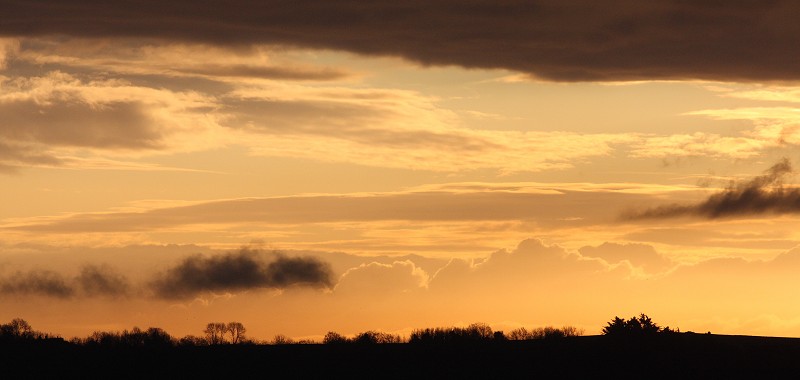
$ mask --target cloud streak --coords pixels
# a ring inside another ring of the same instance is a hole
[[[185,299],[205,292],[228,292],[267,288],[281,289],[293,286],[332,287],[332,282],[330,265],[312,257],[289,257],[279,256],[271,262],[266,262],[257,251],[243,249],[237,252],[218,256],[205,257],[200,255],[190,256],[175,266],[167,270],[150,283],[151,288],[157,297],[165,299]]]
[[[552,80],[565,81],[605,81],[651,79],[780,80],[800,80],[800,69],[794,63],[800,60],[800,29],[794,17],[800,10],[800,5],[792,1],[689,2],[676,0],[646,3],[624,0],[598,2],[587,0],[565,2],[552,0],[530,1],[465,2],[453,0],[432,2],[414,1],[331,2],[320,0],[286,4],[282,1],[255,2],[251,0],[234,0],[221,8],[213,3],[141,1],[110,5],[100,1],[69,2],[47,1],[5,3],[0,9],[5,17],[2,33],[7,36],[67,35],[94,38],[125,37],[197,42],[220,45],[274,44],[349,51],[367,55],[401,56],[424,64],[509,69]]]
[[[783,182],[786,176],[794,172],[788,159],[784,158],[766,171],[764,175],[755,177],[743,183],[733,184],[721,192],[713,194],[704,201],[699,203],[686,205],[677,204],[660,206],[639,212],[629,212],[623,217],[631,220],[642,219],[660,219],[687,216],[696,216],[712,219],[752,215],[800,213],[800,189],[783,187]]]
[[[537,220],[541,223],[555,223],[566,218],[580,216],[585,223],[598,223],[629,202],[649,201],[654,194],[682,189],[673,187],[656,187],[634,184],[599,184],[592,186],[577,184],[554,184],[519,183],[497,184],[472,183],[433,186],[401,192],[363,193],[232,199],[156,208],[138,212],[89,213],[20,222],[13,225],[7,225],[1,230],[60,233],[146,231],[212,223],[216,225],[274,225],[365,221],[369,222],[406,220],[420,222]],[[593,204],[588,210],[586,204]]]

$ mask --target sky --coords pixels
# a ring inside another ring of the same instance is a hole
[[[0,0],[0,315],[0,322],[21,316],[36,329],[68,337],[154,325],[176,336],[199,335],[208,322],[242,321],[252,338],[268,340],[276,334],[317,340],[330,330],[346,335],[371,330],[405,334],[416,328],[487,323],[496,330],[571,325],[596,335],[610,319],[645,313],[662,325],[687,331],[758,335],[800,336],[800,304],[794,302],[800,263],[800,195],[797,178],[800,138],[800,4],[792,1],[438,1],[127,1]]]

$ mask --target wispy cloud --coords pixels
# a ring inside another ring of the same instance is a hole
[[[55,71],[42,76],[9,78],[0,76],[0,113],[7,115],[0,127],[0,143],[5,146],[0,163],[9,166],[66,165],[66,157],[93,152],[109,157],[161,150],[178,143],[178,150],[193,150],[211,126],[198,111],[213,107],[213,103],[199,94],[188,92],[180,93],[167,90],[136,86],[124,81],[114,80],[85,81],[66,73]],[[172,138],[176,135],[188,136],[185,140]]]

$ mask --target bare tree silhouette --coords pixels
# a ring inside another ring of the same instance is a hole
[[[227,332],[227,326],[225,323],[217,322],[212,322],[207,324],[206,328],[204,331],[209,344],[216,345],[225,343],[225,336]]]
[[[245,342],[245,337],[246,329],[242,323],[238,322],[229,322],[226,326],[227,333],[230,337],[230,344],[237,344]]]

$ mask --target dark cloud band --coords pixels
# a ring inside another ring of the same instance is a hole
[[[121,297],[130,294],[130,288],[127,278],[108,266],[87,265],[82,267],[79,275],[73,278],[69,278],[59,273],[47,270],[34,270],[26,272],[17,272],[10,276],[0,279],[0,296],[6,295],[17,296],[43,296],[64,299],[79,295],[90,297]]]
[[[264,288],[284,288],[297,285],[303,285],[315,287],[332,287],[332,274],[330,265],[312,257],[288,257],[280,256],[268,263],[255,251],[244,249],[238,252],[219,256],[205,257],[198,255],[189,257],[167,271],[150,284],[157,297],[168,299],[176,299],[187,298],[203,292],[225,292]]]
[[[675,0],[648,2],[629,0],[596,1],[522,0],[481,1],[442,0],[438,1],[330,1],[238,0],[218,2],[132,0],[112,2],[93,0],[75,1],[43,0],[39,1],[1,1],[0,8],[4,18],[1,33],[7,36],[67,35],[85,37],[124,37],[178,40],[232,46],[264,43],[351,51],[363,54],[400,56],[425,64],[459,65],[464,67],[501,68],[525,72],[537,77],[561,81],[606,81],[647,79],[800,80],[800,23],[796,22],[800,3],[787,0],[702,1],[698,2]]]

